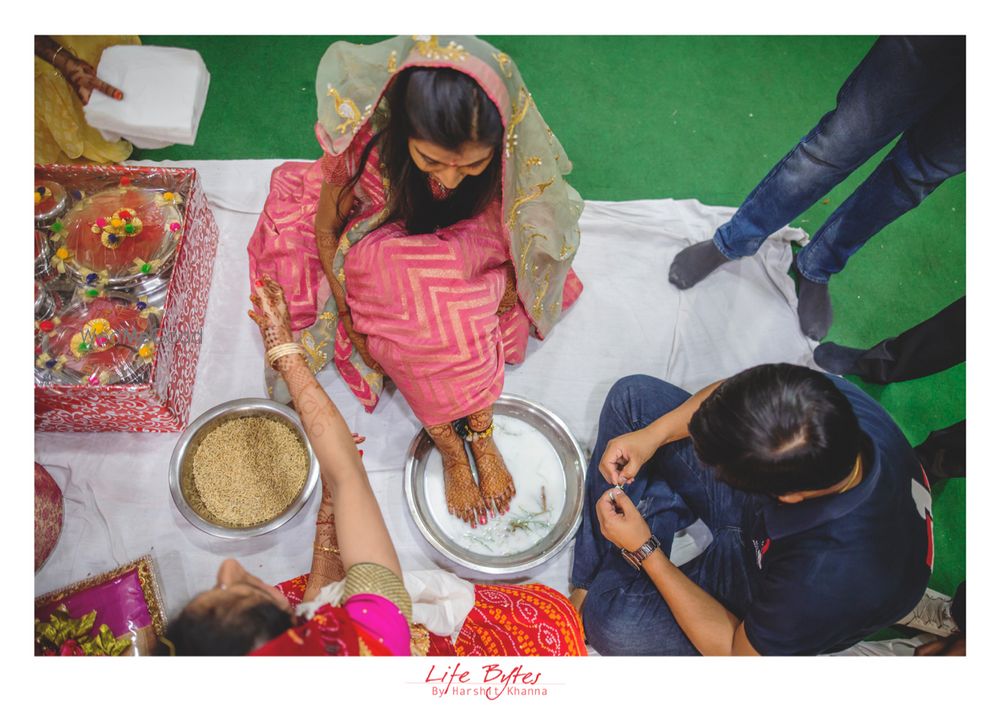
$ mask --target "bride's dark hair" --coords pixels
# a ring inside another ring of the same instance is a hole
[[[345,188],[352,190],[359,180],[371,150],[377,145],[389,180],[388,221],[402,221],[410,233],[426,233],[477,215],[494,199],[501,195],[501,148],[504,129],[500,115],[493,103],[476,81],[461,72],[445,68],[414,68],[401,71],[385,94],[389,115],[387,125],[369,141],[364,150],[357,170]],[[447,199],[435,200],[428,185],[429,176],[413,164],[407,143],[410,137],[434,143],[447,151],[458,151],[464,143],[472,142],[494,146],[494,154],[487,168],[479,175],[465,177]]]

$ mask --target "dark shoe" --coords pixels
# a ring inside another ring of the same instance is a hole
[[[966,476],[966,429],[964,420],[949,427],[932,432],[924,442],[914,448],[931,482],[942,479]]]
[[[814,351],[814,360],[821,367],[829,372],[839,375],[851,374],[856,376],[861,374],[857,364],[866,350],[849,347],[830,342],[826,342],[818,346]]]

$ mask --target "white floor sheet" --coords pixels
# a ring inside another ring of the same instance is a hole
[[[581,221],[582,241],[574,266],[584,285],[584,293],[544,342],[531,339],[525,363],[507,368],[505,391],[534,399],[561,417],[589,452],[595,442],[599,412],[606,393],[618,378],[639,372],[666,379],[690,391],[757,363],[784,361],[810,365],[812,344],[798,330],[794,284],[786,273],[792,261],[788,241],[805,239],[804,231],[787,228],[768,240],[756,256],[728,264],[693,289],[681,293],[667,282],[667,272],[674,255],[687,244],[709,238],[735,209],[667,199],[623,202],[587,202]],[[35,459],[50,469],[66,496],[66,522],[57,548],[35,578],[36,596],[148,553],[155,557],[168,616],[172,616],[196,593],[213,585],[220,560],[232,555],[265,580],[277,582],[308,571],[318,492],[296,517],[274,533],[235,542],[212,537],[191,526],[175,508],[168,489],[167,467],[177,434],[38,433]],[[247,318],[248,272],[246,245],[266,197],[270,173],[279,160],[161,162],[165,166],[197,167],[221,231],[193,400],[192,419],[211,407],[239,397],[264,397],[262,343],[255,325]],[[419,426],[400,393],[385,394],[374,414],[366,414],[339,377],[329,368],[319,378],[354,430],[365,436],[365,464],[405,570],[441,566],[474,580],[490,578],[450,564],[424,541],[408,514],[402,483],[404,454]],[[512,582],[539,581],[565,592],[568,588],[572,559],[572,544],[559,555]]]

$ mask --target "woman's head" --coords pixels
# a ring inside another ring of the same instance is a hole
[[[428,232],[476,215],[501,194],[501,150],[504,128],[498,109],[475,80],[456,70],[441,68],[414,68],[399,72],[387,94],[389,121],[379,138],[382,160],[387,169],[390,183],[389,220],[403,220],[410,232]],[[432,192],[432,178],[441,193],[451,189],[446,198],[435,198]]]
[[[165,638],[173,645],[175,655],[245,655],[276,637],[293,625],[293,611],[287,599],[275,588],[249,573],[235,559],[228,559],[220,566],[215,587],[197,595],[169,625]]]

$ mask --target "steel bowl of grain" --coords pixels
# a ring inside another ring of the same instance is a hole
[[[210,409],[189,425],[177,442],[170,461],[169,482],[172,497],[179,511],[191,524],[205,532],[223,538],[248,538],[273,531],[291,519],[306,503],[319,482],[319,465],[297,414],[288,407],[265,399],[245,398],[228,402]]]

